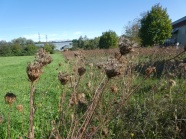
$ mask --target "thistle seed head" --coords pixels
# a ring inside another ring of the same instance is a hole
[[[116,94],[118,91],[118,89],[116,85],[112,85],[110,88],[112,93]]]
[[[120,70],[119,70],[112,68],[114,69],[106,69],[105,71],[108,78],[112,78],[117,76],[120,75],[121,75],[121,74]]]
[[[170,87],[172,87],[176,86],[176,82],[174,80],[170,79],[169,82]]]
[[[145,75],[149,75],[153,72],[156,72],[156,68],[154,67],[148,67],[145,72],[147,74]]]
[[[23,110],[23,105],[19,104],[21,105],[17,105],[17,107],[16,107],[19,112],[22,112]]]
[[[6,105],[7,104],[12,105],[16,100],[16,95],[10,92],[8,92],[4,97]]]
[[[26,68],[27,75],[30,81],[33,82],[37,81],[42,73],[43,73],[42,68],[42,66],[37,62],[33,62],[35,63],[29,63],[27,66],[27,70]]]
[[[82,76],[86,71],[87,70],[83,67],[79,67],[81,68],[78,68],[78,72],[79,76]]]
[[[61,83],[62,85],[66,85],[69,79],[69,75],[68,74],[64,74],[61,72],[59,72],[58,75],[58,79]]]
[[[35,60],[36,61],[42,65],[43,66],[44,66],[51,63],[53,61],[51,57],[48,52],[47,52],[43,49],[38,49],[40,50],[36,53]]]

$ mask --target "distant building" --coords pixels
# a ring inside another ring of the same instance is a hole
[[[53,41],[51,42],[47,42],[53,44],[54,45],[56,50],[61,50],[62,52],[65,48],[69,49],[67,48],[72,48],[72,41],[61,41],[57,42]],[[42,42],[38,43],[35,43],[36,46],[43,47],[45,43],[46,42]]]
[[[173,27],[172,33],[172,37],[171,37],[174,41],[176,44],[177,42],[182,45],[186,45],[186,16],[172,23],[172,29]]]

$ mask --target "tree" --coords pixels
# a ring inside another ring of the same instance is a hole
[[[113,31],[110,30],[106,32],[103,32],[101,38],[100,36],[99,44],[99,48],[113,48],[118,47],[118,38],[117,34]]]
[[[125,32],[123,36],[124,36],[130,40],[130,42],[132,42],[137,45],[139,45],[141,41],[139,35],[140,23],[140,19],[137,18],[132,21],[129,21],[128,25],[126,26],[125,27]]]
[[[43,48],[48,52],[51,54],[55,54],[54,53],[55,46],[51,43],[45,43]]]
[[[167,14],[167,10],[162,8],[158,3],[151,8],[151,11],[148,11],[147,14],[144,15],[141,20],[141,27],[139,31],[139,35],[141,39],[142,45],[146,46],[148,45],[152,46],[153,45],[163,44],[166,39],[170,37],[171,37],[171,33],[172,29],[171,20],[169,19],[169,15]]]

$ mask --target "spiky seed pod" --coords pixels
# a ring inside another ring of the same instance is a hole
[[[132,47],[128,47],[130,46],[123,44],[119,47],[120,53],[121,55],[125,55],[131,52],[133,52],[133,51]]]
[[[118,89],[116,85],[112,85],[110,88],[112,93],[115,93],[115,95],[118,91]]]
[[[119,60],[121,58],[121,54],[117,52],[116,51],[114,57],[115,55],[115,59]]]
[[[102,133],[103,136],[107,137],[109,132],[108,129],[109,128],[103,128]]]
[[[145,75],[149,75],[153,72],[156,72],[156,68],[154,67],[148,67],[145,72],[147,74]]]
[[[120,70],[114,69],[106,69],[105,71],[108,78],[111,78],[116,76],[121,75],[121,74]]]
[[[33,62],[35,63],[29,63],[27,66],[26,72],[27,72],[28,77],[31,82],[34,82],[38,80],[40,76],[43,72],[42,71],[42,66],[37,62]]]
[[[81,104],[87,104],[87,101],[84,93],[79,93],[81,94],[78,94],[77,98],[78,96],[78,102]]]
[[[91,82],[90,81],[86,84],[88,88],[91,88]]]
[[[72,106],[73,106],[78,104],[78,99],[76,95],[76,92],[73,92],[69,100],[69,105]]]
[[[91,69],[93,68],[93,63],[89,63],[90,70]]]
[[[3,121],[3,117],[0,113],[0,123],[1,125]]]
[[[93,72],[92,72],[89,73],[91,78],[93,76]]]
[[[19,104],[21,105],[17,105],[17,107],[16,107],[19,112],[22,112],[23,110],[23,105]]]
[[[79,67],[81,68],[78,68],[78,72],[79,76],[82,76],[86,71],[87,70],[83,67]]]
[[[169,82],[170,87],[172,87],[176,86],[176,82],[174,80],[170,79]]]
[[[7,104],[12,105],[16,100],[16,95],[10,92],[8,92],[4,97],[6,105]]]
[[[68,74],[64,74],[61,72],[59,72],[58,75],[58,79],[61,83],[62,85],[66,85],[69,79],[69,75]]]
[[[44,66],[51,63],[53,61],[51,57],[48,52],[47,52],[43,49],[38,49],[40,50],[36,53],[35,60],[43,66]]]

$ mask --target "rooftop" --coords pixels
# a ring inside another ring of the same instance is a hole
[[[172,25],[175,25],[184,21],[186,21],[186,16],[183,17],[173,22]]]

